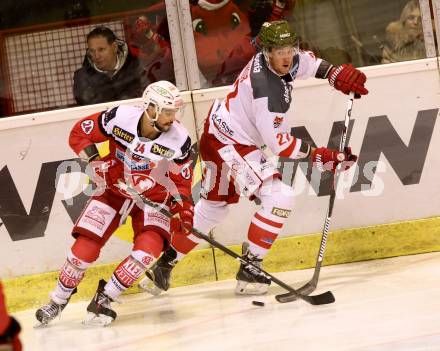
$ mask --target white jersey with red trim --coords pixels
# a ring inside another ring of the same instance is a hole
[[[141,118],[144,112],[142,108],[121,105],[110,110],[104,113],[100,121],[99,125],[102,131],[114,141],[121,146],[126,153],[129,149],[130,155],[142,159],[146,159],[157,162],[164,159],[171,160],[178,160],[187,156],[191,146],[191,140],[186,130],[180,122],[173,123],[170,129],[166,132],[160,134],[156,139],[152,140],[139,136],[140,132],[138,132]],[[115,157],[126,163],[129,162],[116,152]]]
[[[77,154],[92,144],[109,141],[109,154],[105,159],[110,166],[106,171],[105,179],[108,187],[116,192],[124,194],[117,185],[117,180],[122,179],[128,181],[141,193],[148,189],[150,194],[167,191],[173,195],[178,193],[183,196],[190,197],[191,193],[192,163],[190,158],[191,140],[184,126],[179,122],[173,123],[169,130],[160,134],[156,139],[152,140],[140,136],[140,122],[145,110],[141,108],[121,105],[112,109],[86,117],[76,123],[71,132],[69,140],[70,145]]]
[[[225,144],[231,144],[254,145],[258,147],[267,146],[274,154],[291,158],[304,157],[301,151],[301,140],[291,136],[286,114],[291,104],[292,99],[291,95],[294,79],[305,79],[315,76],[322,61],[314,56],[311,52],[300,51],[293,59],[293,65],[290,73],[281,77],[269,68],[262,52],[256,54],[242,71],[233,85],[232,89],[223,101],[215,101],[209,116],[209,133],[214,135],[218,140]]]

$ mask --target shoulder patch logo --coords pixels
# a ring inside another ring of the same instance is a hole
[[[279,128],[282,123],[284,119],[284,118],[280,116],[276,116],[274,119],[273,124],[274,128]]]
[[[151,153],[161,156],[165,158],[171,158],[175,153],[175,151],[164,146],[159,144],[154,143],[151,148]]]
[[[134,140],[135,136],[131,133],[117,126],[114,126],[112,130],[112,134],[120,139],[121,139],[129,143],[130,143]]]
[[[93,131],[94,127],[94,121],[92,120],[85,120],[81,123],[81,127],[84,133],[88,135]]]

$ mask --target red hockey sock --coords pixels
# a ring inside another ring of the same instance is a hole
[[[131,286],[132,286],[137,279],[144,273],[147,267],[140,262],[131,255],[130,255],[117,266],[111,277],[109,282],[105,285],[105,293],[113,299],[117,298],[117,297]],[[151,257],[150,262],[154,261],[154,258]],[[145,255],[149,256],[148,254]]]
[[[248,234],[248,238],[250,245],[250,249],[253,254],[261,258],[265,256],[271,247],[273,243],[276,239],[281,229],[282,229],[283,223],[276,222],[272,220],[267,219],[257,212],[254,217],[249,227]]]
[[[52,291],[51,296],[56,303],[65,303],[70,297],[75,288],[79,285],[83,278],[86,270],[90,265],[93,262],[98,258],[100,252],[101,246],[99,243],[84,236],[79,236],[73,245],[62,268],[61,269],[56,288]]]

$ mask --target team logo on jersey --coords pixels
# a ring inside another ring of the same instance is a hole
[[[92,120],[85,120],[81,123],[81,127],[84,133],[88,135],[91,133],[94,127],[94,121]]]
[[[271,213],[276,216],[283,218],[287,218],[290,215],[291,211],[292,210],[283,209],[275,207],[273,207]]]
[[[113,135],[129,143],[130,143],[134,140],[135,136],[131,133],[119,127],[115,126],[114,126],[112,130]]]
[[[156,181],[151,177],[147,175],[140,173],[133,173],[131,176],[132,185],[136,190],[137,191],[141,193],[146,191],[152,188],[156,185]]]
[[[284,118],[279,116],[276,116],[274,119],[273,124],[274,128],[276,128],[280,127],[280,126],[282,123]]]
[[[159,144],[154,143],[151,148],[151,153],[161,156],[165,158],[170,158],[174,155],[175,151],[164,146]]]

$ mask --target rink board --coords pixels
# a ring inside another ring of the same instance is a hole
[[[432,218],[403,222],[330,232],[325,257],[323,262],[324,266],[338,264],[429,252],[440,251],[440,218]],[[315,266],[317,252],[321,238],[321,234],[315,234],[278,239],[264,262],[264,268],[271,273],[310,268]],[[58,275],[56,271],[16,278],[4,281],[9,311],[14,312],[42,305],[47,302],[48,292],[52,290]],[[174,270],[171,288],[175,287],[217,281],[213,263],[213,253],[211,249],[200,249],[189,254]],[[118,263],[95,265],[90,267],[76,294],[72,297],[72,301],[89,300],[95,293],[97,282],[104,277],[108,280]],[[233,279],[240,263],[215,248],[214,253],[216,261],[218,280]],[[136,285],[126,291],[127,294],[142,292]],[[238,245],[229,246],[238,254],[241,249]],[[322,280],[326,275],[325,267],[321,272]],[[293,287],[297,288],[302,284],[298,283]]]
[[[439,161],[440,136],[437,120],[440,102],[440,90],[436,60],[429,59],[410,62],[365,68],[370,95],[354,102],[350,145],[355,153],[360,153],[359,164],[374,162],[366,165],[371,174],[377,161],[375,175],[356,179],[355,167],[340,183],[331,227],[343,241],[344,229],[361,228],[440,216],[440,187],[436,166]],[[22,276],[17,282],[31,278],[27,276],[59,270],[73,241],[69,233],[84,200],[80,193],[83,187],[71,188],[68,180],[79,180],[77,184],[88,184],[85,175],[78,171],[56,175],[58,167],[64,160],[74,160],[77,156],[68,148],[67,140],[70,129],[77,119],[118,103],[103,104],[8,118],[0,120],[0,145],[2,152],[0,163],[0,248],[0,278],[11,279]],[[347,97],[329,88],[325,80],[296,81],[289,118],[295,132],[308,134],[318,146],[327,145],[333,124],[344,119]],[[281,235],[290,239],[281,242],[296,253],[306,234],[321,232],[328,203],[325,187],[321,184],[321,195],[317,196],[318,182],[315,178],[311,187],[301,169],[285,162],[283,181],[293,185],[296,194],[294,210]],[[203,121],[213,100],[224,96],[228,88],[216,88],[191,92],[184,94],[186,103],[184,123],[195,143]],[[232,207],[227,221],[214,230],[214,238],[227,245],[238,244],[245,239],[250,219],[257,206],[244,200]],[[424,223],[415,227],[389,242],[385,240],[383,245],[403,247],[397,254],[421,252],[438,249],[436,240],[425,240]],[[97,264],[108,264],[120,260],[130,252],[130,229],[125,227],[112,238],[102,252]],[[337,259],[326,263],[346,262],[358,259],[342,246]],[[377,239],[359,234],[349,237],[359,247]],[[303,249],[309,263],[313,264],[317,248]],[[196,178],[194,191],[196,200],[200,184]],[[362,255],[362,259],[376,258],[372,249],[370,254]],[[123,103],[139,104],[141,100],[133,99]],[[337,144],[339,135],[335,133],[332,142]],[[70,207],[65,203],[72,198],[76,199]],[[71,197],[60,192],[69,188]],[[320,245],[318,236],[315,246]],[[386,237],[387,230],[380,233]],[[367,229],[359,229],[362,234]],[[212,259],[208,265],[212,269]]]

